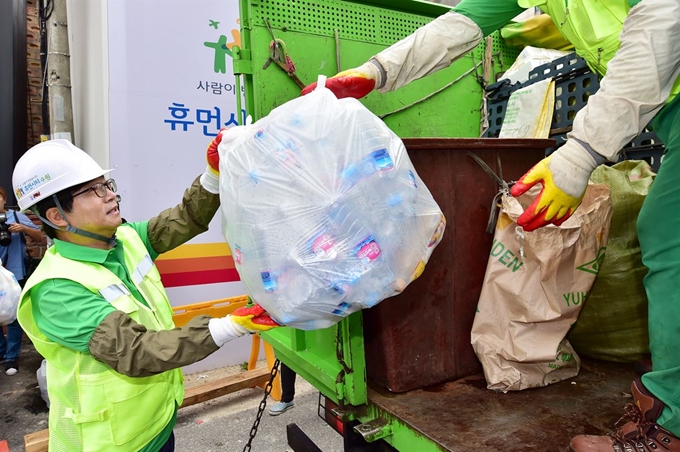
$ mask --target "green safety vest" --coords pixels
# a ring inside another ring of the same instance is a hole
[[[67,259],[58,254],[55,246],[49,249],[22,293],[18,314],[19,322],[39,352],[47,360],[47,387],[50,400],[49,423],[49,451],[67,452],[78,451],[137,451],[154,438],[167,426],[184,397],[183,378],[180,368],[147,377],[128,377],[117,372],[107,365],[93,358],[91,354],[70,349],[52,341],[38,329],[32,312],[31,289],[45,280],[57,278],[72,280],[100,295],[114,307],[151,330],[165,330],[174,328],[171,308],[158,271],[138,234],[130,227],[122,226],[117,229],[117,237],[124,248],[124,263],[128,273],[149,307],[138,302],[118,277],[101,265]]]
[[[519,6],[526,8],[538,6],[541,10],[550,16],[562,35],[573,44],[578,55],[584,58],[592,69],[602,75],[606,74],[607,65],[617,52],[620,46],[619,37],[621,33],[624,21],[630,9],[628,0],[518,0]],[[680,92],[680,77],[674,83],[668,102]]]

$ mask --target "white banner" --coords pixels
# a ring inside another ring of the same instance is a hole
[[[122,216],[129,221],[146,220],[179,202],[184,191],[206,168],[205,149],[220,128],[240,123],[246,112],[237,113],[235,78],[232,69],[231,47],[240,44],[238,2],[234,0],[108,0],[109,115],[110,163],[116,170],[112,175],[118,183]],[[244,294],[244,289],[234,269],[233,262],[220,231],[219,213],[210,225],[210,230],[157,261],[172,304],[178,306]]]

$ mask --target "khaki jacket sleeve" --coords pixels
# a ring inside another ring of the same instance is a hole
[[[197,362],[219,349],[212,338],[208,326],[209,316],[197,316],[182,327],[169,330],[157,331],[149,330],[121,311],[115,311],[104,318],[93,334],[89,344],[90,353],[96,359],[108,365],[118,372],[130,377],[142,377],[149,376]]]
[[[198,177],[185,192],[180,204],[172,208],[166,209],[157,216],[148,221],[148,231],[150,244],[157,253],[161,254],[175,248],[201,233],[206,231],[220,204],[219,195],[208,192],[200,183]]]

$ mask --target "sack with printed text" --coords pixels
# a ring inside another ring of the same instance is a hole
[[[565,337],[570,327],[576,320],[586,297],[592,286],[605,252],[611,217],[611,201],[607,186],[590,184],[581,205],[567,221],[560,226],[549,225],[527,233],[515,222],[537,194],[540,187],[536,187],[516,199],[503,192],[501,212],[496,225],[494,238],[471,335],[472,345],[483,366],[488,388],[505,392],[545,386],[577,375],[580,368],[580,360]]]
[[[21,289],[13,273],[0,265],[0,325],[7,325],[16,320],[18,304],[20,299]]]
[[[306,330],[330,327],[353,312],[373,306],[387,298],[401,293],[409,283],[422,273],[433,250],[442,238],[445,222],[442,212],[416,171],[401,140],[387,126],[356,99],[338,99],[320,83],[315,91],[279,106],[255,123],[227,130],[218,149],[220,154],[220,193],[223,235],[230,245],[236,268],[247,292],[280,324]]]

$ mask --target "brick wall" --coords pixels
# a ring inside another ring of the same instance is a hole
[[[43,132],[42,120],[42,72],[40,60],[40,34],[38,0],[27,0],[27,60],[28,82],[27,110],[28,114],[27,145],[31,147],[41,141],[40,136]],[[42,258],[46,249],[46,236],[43,235],[42,241],[34,242],[30,237],[26,236],[27,248],[32,257]],[[42,225],[41,221],[33,214],[29,212],[28,217],[38,226]]]
[[[27,56],[28,86],[27,109],[28,119],[27,140],[28,148],[40,142],[40,136],[43,132],[42,120],[42,72],[40,60],[40,34],[39,19],[38,0],[27,0]]]

